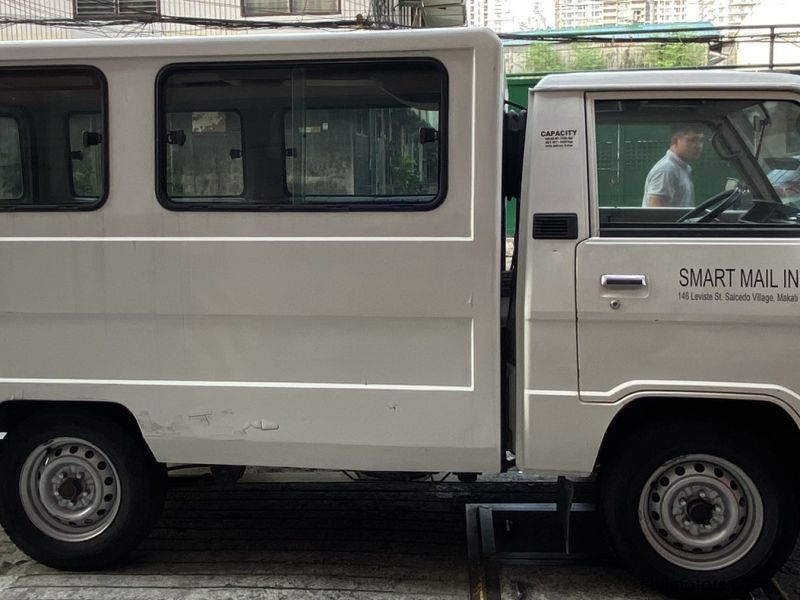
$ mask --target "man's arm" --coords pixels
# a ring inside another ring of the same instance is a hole
[[[665,207],[670,206],[670,202],[669,198],[664,197],[655,195],[648,195],[647,200],[647,206],[652,207]]]
[[[654,168],[648,175],[645,184],[645,190],[646,206],[651,207],[666,207],[674,205],[673,194],[676,186],[670,174],[662,169],[658,169]]]

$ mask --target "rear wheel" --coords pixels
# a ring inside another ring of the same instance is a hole
[[[0,477],[4,483],[0,495],[0,521],[12,541],[29,556],[46,565],[67,570],[97,569],[120,561],[135,547],[153,525],[163,503],[166,479],[163,467],[155,462],[141,439],[117,424],[83,413],[64,413],[35,418],[10,431],[3,444],[0,459]]]
[[[600,481],[601,501],[610,540],[621,559],[645,580],[668,593],[686,597],[723,597],[753,588],[776,571],[788,557],[797,539],[799,526],[796,475],[792,469],[780,467],[785,463],[769,443],[743,430],[664,425],[657,429],[637,432],[604,467]]]

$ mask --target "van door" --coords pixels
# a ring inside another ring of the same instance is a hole
[[[588,98],[587,115],[590,126],[592,236],[578,247],[576,263],[580,396],[583,402],[613,403],[637,393],[679,394],[700,391],[770,396],[792,403],[800,385],[796,361],[800,276],[800,134],[797,127],[800,107],[796,95],[741,92],[707,94],[673,93],[668,99],[633,93],[626,97],[597,94]]]
[[[578,245],[576,265],[580,398],[588,412],[614,412],[630,401],[632,420],[620,419],[601,458],[598,473],[599,497],[612,546],[625,564],[651,573],[669,593],[694,585],[707,589],[741,586],[767,576],[780,564],[797,538],[794,468],[785,444],[796,437],[800,372],[796,366],[800,277],[800,196],[793,187],[800,165],[799,103],[794,95],[746,91],[663,95],[595,96],[588,99],[591,139],[593,224],[591,237]]]

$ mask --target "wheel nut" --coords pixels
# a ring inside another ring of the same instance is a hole
[[[685,506],[687,505],[687,501],[683,498],[681,498],[679,502],[680,506],[684,507]]]
[[[706,493],[703,491],[702,490],[699,494],[699,497],[703,499],[707,498],[706,497]]]

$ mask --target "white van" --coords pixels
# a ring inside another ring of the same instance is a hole
[[[452,30],[201,38],[4,43],[0,56],[0,431],[5,432],[0,449],[0,521],[11,539],[35,560],[63,569],[97,568],[120,560],[147,532],[162,504],[166,463],[283,466],[390,471],[498,472],[510,450],[523,470],[599,477],[600,499],[612,542],[623,561],[660,589],[709,597],[751,587],[782,565],[797,539],[800,442],[800,301],[800,198],[774,188],[769,173],[800,168],[800,80],[788,75],[717,72],[602,73],[548,76],[532,91],[526,131],[519,116],[504,116],[503,64],[499,40],[487,30]],[[522,199],[513,266],[504,270],[503,194]],[[692,134],[692,156],[680,149],[686,130]]]

